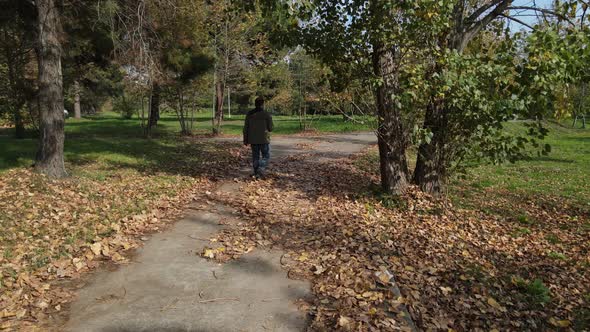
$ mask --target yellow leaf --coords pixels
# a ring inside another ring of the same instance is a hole
[[[110,251],[108,247],[106,245],[101,251],[103,256],[108,257],[110,257]]]
[[[100,242],[96,242],[90,246],[91,251],[97,256],[100,255],[101,251],[101,244]]]
[[[215,250],[211,249],[205,249],[203,252],[202,256],[207,258],[211,258],[211,259],[215,257]]]
[[[571,321],[567,320],[558,320],[552,317],[549,321],[553,326],[560,327],[568,327],[571,325]]]
[[[351,324],[351,319],[345,316],[340,316],[340,318],[338,320],[338,325],[341,327],[346,327]]]
[[[447,295],[452,292],[452,288],[450,287],[439,287],[442,291],[444,295]]]
[[[488,304],[494,308],[500,310],[504,309],[494,298],[490,297],[489,297],[487,301]]]

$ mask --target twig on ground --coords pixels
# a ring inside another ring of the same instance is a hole
[[[198,303],[209,303],[213,302],[228,301],[239,301],[239,298],[213,298],[215,299],[210,299],[198,301]]]

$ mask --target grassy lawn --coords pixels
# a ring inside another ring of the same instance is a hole
[[[98,115],[77,120],[71,118],[66,121],[66,132],[65,151],[66,161],[76,163],[92,160],[99,160],[113,163],[136,164],[155,162],[168,158],[166,154],[169,148],[178,144],[178,134],[181,128],[174,114],[163,114],[154,133],[155,139],[147,140],[142,138],[142,130],[138,119],[124,120],[116,113],[105,113]],[[22,167],[31,165],[38,144],[35,138],[20,140],[12,138],[12,130],[0,131],[0,172],[16,167]],[[343,121],[341,116],[323,116],[311,120],[311,127],[318,132],[346,132],[370,129],[368,120],[363,124]],[[285,116],[274,116],[275,126],[275,135],[292,134],[300,132],[299,120],[295,117]],[[237,115],[225,121],[222,128],[223,134],[234,135],[241,135],[245,115]],[[196,117],[194,127],[194,134],[209,134],[211,130],[210,113],[199,113]]]
[[[499,198],[510,195],[520,199],[532,198],[555,197],[561,198],[555,204],[561,204],[563,200],[577,208],[590,210],[590,129],[574,129],[566,125],[551,122],[545,125],[551,130],[548,136],[543,143],[551,144],[552,152],[547,156],[535,156],[513,163],[506,163],[498,165],[482,164],[467,168],[466,173],[457,175],[449,180],[448,194],[454,203],[467,207],[478,207],[484,194],[490,199]],[[379,161],[377,151],[373,150],[358,160],[358,166],[375,174],[378,170]],[[510,123],[505,126],[510,131],[524,130],[521,124],[515,123]],[[415,152],[410,152],[408,157],[412,168],[416,158]]]
[[[482,165],[469,169],[465,177],[457,177],[452,180],[449,189],[451,195],[457,202],[469,205],[480,204],[472,198],[479,196],[475,193],[495,193],[499,196],[507,194],[522,198],[529,197],[559,197],[564,199],[567,203],[586,210],[590,210],[590,129],[574,129],[568,126],[555,123],[547,123],[550,133],[544,142],[551,145],[552,151],[548,156],[534,157],[511,164],[507,163],[499,165]],[[508,130],[517,130],[520,125],[513,123],[508,125]]]

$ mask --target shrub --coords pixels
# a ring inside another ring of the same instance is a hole
[[[131,119],[135,112],[138,107],[137,101],[132,98],[127,97],[129,96],[122,95],[122,96],[115,98],[113,102],[113,111],[117,112],[117,113],[121,114],[124,119]]]

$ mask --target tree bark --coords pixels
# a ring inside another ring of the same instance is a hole
[[[221,126],[223,118],[224,91],[223,83],[220,79],[217,83],[216,81],[215,90],[216,94],[215,101],[214,128],[213,129],[214,134],[217,135],[221,134]]]
[[[387,48],[377,42],[374,46],[373,59],[372,58],[375,77],[381,78],[382,82],[378,87],[376,91],[376,101],[378,116],[378,140],[380,160],[381,184],[384,191],[388,193],[397,194],[402,194],[406,189],[408,185],[408,169],[406,155],[406,151],[408,144],[408,138],[404,126],[399,106],[395,102],[394,97],[399,91],[399,84],[395,62],[395,51],[391,48]]]
[[[9,47],[5,48],[6,63],[8,71],[8,81],[10,89],[9,90],[13,101],[10,103],[14,106],[8,108],[12,110],[15,129],[15,138],[20,139],[25,138],[25,127],[21,111],[25,103],[24,92],[25,88],[23,82],[24,77],[23,65],[12,54]],[[4,31],[7,40],[8,38],[8,32]]]
[[[62,72],[61,63],[61,45],[59,39],[60,24],[58,11],[54,0],[36,0],[37,11],[39,47],[38,53],[39,81],[39,102],[41,131],[40,144],[35,165],[36,170],[53,178],[61,178],[67,175],[64,163],[64,127],[65,123],[64,116]]]
[[[80,86],[79,81],[76,80],[74,83],[74,118],[76,119],[80,119],[81,117],[81,105]]]
[[[23,104],[21,104],[14,112],[15,135],[15,138],[20,139],[26,138],[25,137],[25,127],[22,115],[22,110]]]
[[[429,131],[433,134],[429,142],[424,142],[420,144],[418,151],[416,166],[413,176],[413,183],[419,186],[422,191],[437,196],[441,193],[444,187],[447,165],[447,161],[445,158],[445,149],[447,121],[443,100],[434,98],[429,103],[427,107],[423,128]]]
[[[152,128],[156,126],[158,121],[160,118],[160,94],[161,90],[159,84],[155,83],[152,88],[152,92],[150,100],[149,113],[148,123],[146,129],[146,136],[150,137]]]
[[[430,142],[421,144],[418,151],[417,162],[412,181],[419,186],[422,191],[438,196],[444,188],[447,172],[453,157],[448,146],[452,133],[449,133],[449,110],[444,100],[432,95],[427,106],[423,128],[429,131],[433,134]],[[461,53],[477,35],[484,28],[497,17],[501,15],[512,2],[511,0],[499,0],[491,7],[484,5],[474,11],[475,15],[472,20],[465,17],[465,2],[457,2],[454,12],[454,28],[450,35],[444,36],[439,41],[440,49],[451,49]],[[438,65],[433,68],[432,74],[442,75],[444,68]],[[484,14],[485,10],[490,10],[484,17],[478,20],[478,16]]]

